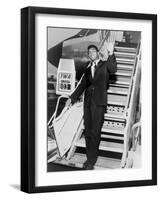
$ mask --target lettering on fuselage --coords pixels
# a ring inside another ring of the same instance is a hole
[[[58,89],[60,91],[71,91],[72,78],[72,74],[70,73],[66,73],[63,72],[59,73],[59,78],[58,82],[59,80]]]

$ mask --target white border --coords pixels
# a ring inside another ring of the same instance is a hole
[[[35,179],[36,186],[48,186],[72,184],[90,183],[109,182],[140,180],[144,180],[151,179],[152,166],[152,140],[151,136],[152,124],[152,92],[152,42],[152,24],[150,20],[133,20],[109,18],[68,16],[43,14],[37,14],[36,17],[36,64],[36,103],[35,101],[36,109],[36,150],[35,148],[36,158],[35,162],[36,170],[36,181]],[[105,29],[142,31],[142,72],[141,77],[142,83],[141,87],[143,92],[142,93],[142,168],[138,169],[127,169],[83,171],[61,172],[53,172],[47,173],[47,157],[46,153],[47,149],[47,142],[46,138],[47,134],[46,130],[47,122],[47,96],[46,98],[47,90],[47,41],[47,26],[58,27],[84,28]]]

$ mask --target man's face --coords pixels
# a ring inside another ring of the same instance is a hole
[[[88,55],[91,60],[93,61],[98,59],[98,53],[96,49],[94,48],[90,48],[88,51]]]

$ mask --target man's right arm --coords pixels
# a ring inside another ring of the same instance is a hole
[[[69,100],[72,104],[76,102],[86,88],[87,86],[86,74],[84,73],[81,78],[77,86],[76,85],[76,89],[74,91],[69,97],[70,100]]]

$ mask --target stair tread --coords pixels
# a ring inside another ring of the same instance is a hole
[[[115,51],[114,54],[116,58],[116,60],[120,58],[123,59],[130,59],[135,60],[136,56],[136,55],[135,51],[133,54],[133,52],[131,53],[127,52],[123,52]]]
[[[136,49],[137,47],[137,43],[133,43],[123,42],[116,41],[116,46],[115,47],[129,48],[133,48]]]
[[[133,69],[133,64],[129,65],[131,64],[128,64],[124,63],[126,64],[117,63],[117,69],[131,70]]]
[[[105,113],[104,116],[104,120],[107,120],[108,122],[108,120],[116,122],[120,122],[125,123],[126,121],[124,117],[122,116],[118,116],[110,114]]]
[[[119,62],[117,61],[121,62],[119,61],[124,62],[127,63],[125,62],[130,62],[134,63],[135,59],[129,58],[124,58],[116,57],[116,61]]]
[[[49,140],[48,138],[48,152],[50,152],[56,149],[57,149],[57,145],[55,140],[51,139],[53,140]]]
[[[121,160],[117,159],[106,158],[104,157],[100,157],[100,160],[99,157],[96,163],[94,168],[97,169],[107,168],[112,169],[120,168],[121,164]]]
[[[121,73],[130,74],[128,75],[132,76],[132,70],[131,70],[123,68],[117,68],[117,72],[115,73]],[[132,69],[132,67],[130,68]]]
[[[110,94],[117,94],[124,95],[128,95],[128,93],[127,92],[119,91],[107,90],[107,93]]]
[[[113,94],[109,94],[108,97],[108,99],[107,104],[116,105],[118,105],[125,106],[125,105],[127,101],[127,96],[123,96],[116,94],[117,95]]]
[[[123,151],[123,146],[124,148],[123,144],[119,143],[109,142],[105,141],[101,141],[99,146],[99,150],[110,151],[122,153]],[[85,147],[85,139],[83,138],[81,138],[76,144],[77,147]]]
[[[115,75],[120,76],[130,76],[131,78],[131,73],[120,72],[116,72]]]
[[[113,82],[109,83],[109,86],[115,87],[128,88],[129,88],[129,84],[119,84],[117,83],[116,85],[116,82],[114,83],[115,82],[111,83]]]
[[[101,138],[114,139],[120,140],[124,140],[124,138],[122,137],[110,135],[105,134],[101,134]]]
[[[117,57],[117,55],[128,56],[133,56],[131,57],[136,56],[136,53],[132,52],[128,53],[130,52],[125,52],[115,51],[114,53]]]
[[[114,105],[125,106],[125,103],[123,102],[110,101],[106,102],[111,105]]]
[[[126,102],[127,98],[126,96],[121,96],[117,94],[109,94],[108,96],[108,100],[111,101],[116,101],[121,102],[119,101]]]
[[[113,93],[115,92],[119,93],[117,92],[124,93],[128,93],[129,89],[124,87],[119,87],[109,86],[108,90],[106,91],[112,91]]]
[[[113,129],[111,128],[106,128],[104,127],[100,130],[103,132],[107,132],[116,134],[123,135],[124,134],[123,130],[118,130],[117,128],[117,131],[114,127]],[[121,128],[120,127],[120,129],[121,129]]]
[[[120,85],[124,85],[129,86],[129,80],[128,82],[124,81],[113,81],[111,79],[109,84]]]
[[[120,52],[131,53],[135,53],[136,55],[137,51],[135,48],[119,47],[115,47],[114,53],[115,52]]]
[[[119,115],[112,113],[105,113],[104,116],[106,118],[113,118],[124,119],[123,113],[122,116],[120,113]]]

